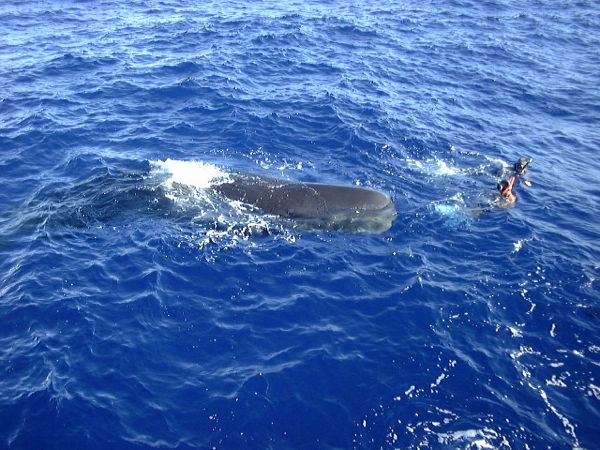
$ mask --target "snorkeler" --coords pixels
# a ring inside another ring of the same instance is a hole
[[[438,203],[434,201],[434,207],[437,213],[451,219],[455,224],[460,222],[461,218],[473,217],[477,218],[485,214],[496,210],[512,208],[516,207],[517,195],[512,191],[520,180],[524,185],[528,187],[532,186],[532,182],[524,177],[527,170],[532,161],[530,158],[521,158],[511,166],[503,167],[496,175],[501,181],[496,185],[500,195],[490,192],[478,196],[474,202],[466,203],[460,194],[454,197],[454,201],[449,205],[446,201]]]
[[[515,203],[517,200],[517,196],[512,191],[518,180],[518,177],[523,177],[532,161],[530,158],[521,158],[513,165],[512,170],[507,171],[504,175],[509,177],[506,181],[506,179],[498,183],[497,188],[502,199],[511,204]],[[528,179],[522,178],[523,184],[529,188],[533,183]]]

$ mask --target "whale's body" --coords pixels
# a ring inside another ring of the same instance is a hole
[[[227,198],[247,204],[260,209],[265,213],[298,220],[311,226],[324,227],[331,229],[344,229],[349,231],[378,233],[386,231],[391,227],[397,211],[389,195],[373,190],[359,187],[312,183],[299,183],[253,175],[233,175],[231,181],[214,186],[215,190]]]

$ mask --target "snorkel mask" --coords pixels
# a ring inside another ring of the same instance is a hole
[[[515,172],[518,176],[522,176],[526,173],[527,169],[533,160],[530,158],[521,158],[514,164],[514,168]]]

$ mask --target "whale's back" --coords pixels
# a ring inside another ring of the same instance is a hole
[[[319,219],[333,223],[360,223],[362,227],[369,228],[369,221],[377,220],[377,232],[385,231],[390,227],[396,215],[394,204],[389,196],[381,192],[360,187],[310,183],[298,183],[255,176],[238,176],[231,182],[218,185],[215,189],[229,199],[239,201],[256,207],[269,214],[288,218],[305,219]]]

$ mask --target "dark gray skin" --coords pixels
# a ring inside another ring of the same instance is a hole
[[[383,232],[390,228],[396,216],[394,204],[388,195],[374,190],[357,187],[310,183],[300,183],[249,175],[233,175],[234,181],[214,186],[215,190],[229,199],[242,202],[258,208],[266,213],[286,218],[309,220],[311,225],[336,229],[345,229],[358,232]]]

